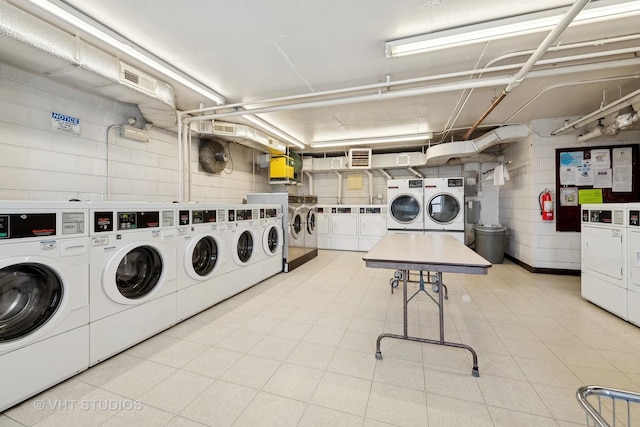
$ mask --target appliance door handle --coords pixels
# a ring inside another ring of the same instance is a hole
[[[590,254],[590,242],[586,241],[588,242],[585,242],[585,252],[586,254]]]

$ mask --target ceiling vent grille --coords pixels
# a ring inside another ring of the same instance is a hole
[[[344,167],[343,163],[344,159],[343,157],[336,157],[331,159],[331,169],[343,169]]]
[[[214,123],[213,126],[213,131],[218,134],[224,134],[231,135],[235,136],[236,132],[236,128],[234,125],[226,123]]]
[[[355,169],[371,169],[371,161],[372,149],[349,149],[349,160],[350,168]]]
[[[121,62],[120,77],[121,83],[129,86],[151,95],[154,95],[156,91],[157,81],[156,79],[147,75],[125,63]]]

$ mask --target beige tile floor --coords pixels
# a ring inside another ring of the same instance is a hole
[[[383,360],[374,359],[376,337],[383,331],[402,333],[402,291],[390,294],[391,271],[365,268],[361,253],[321,251],[316,259],[289,273],[276,276],[0,414],[0,426],[320,426],[548,426],[585,426],[585,417],[574,396],[578,386],[590,384],[640,391],[640,329],[580,299],[580,277],[531,274],[510,262],[493,266],[487,276],[444,274],[450,297],[446,304],[446,339],[471,344],[479,355],[480,378],[471,377],[471,356],[466,350],[388,339],[382,341]],[[409,334],[437,338],[437,308],[423,293],[410,302]],[[48,402],[43,410],[37,409],[37,400]]]

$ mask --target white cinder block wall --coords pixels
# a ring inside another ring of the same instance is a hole
[[[45,200],[67,200],[73,198],[92,201],[110,200],[153,201],[167,202],[178,200],[179,186],[178,142],[176,133],[158,128],[150,128],[150,142],[144,143],[119,137],[119,129],[111,126],[124,124],[129,116],[137,117],[139,123],[145,123],[137,107],[77,90],[57,83],[46,78],[0,63],[0,146],[2,150],[0,161],[0,199]],[[197,139],[192,146],[192,201],[207,202],[240,203],[248,191],[272,191],[267,182],[267,171],[257,169],[255,162],[259,153],[237,144],[229,144],[230,159],[226,172],[216,177],[198,170]],[[80,118],[80,135],[52,129],[51,112]]]
[[[509,242],[506,252],[521,261],[533,267],[542,268],[580,270],[581,241],[579,232],[556,232],[556,221],[541,221],[538,197],[540,192],[547,188],[551,190],[554,203],[557,203],[555,176],[555,149],[632,144],[637,144],[640,139],[638,131],[625,131],[614,137],[598,138],[585,142],[577,142],[577,135],[550,136],[551,132],[563,126],[565,122],[565,118],[533,121],[529,126],[533,132],[525,141],[509,145],[504,151],[505,161],[511,161],[511,167],[525,165],[510,172],[510,180],[499,189],[499,222],[510,229]]]

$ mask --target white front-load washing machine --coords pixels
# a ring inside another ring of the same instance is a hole
[[[424,227],[425,233],[449,234],[464,243],[464,178],[460,177],[453,178],[424,178]]]
[[[90,366],[100,362],[175,324],[177,319],[176,310],[176,294],[177,248],[176,205],[147,203],[110,203],[92,205],[90,209],[91,260],[90,279]]]
[[[227,297],[226,282],[224,276],[229,259],[228,252],[229,244],[220,227],[226,222],[226,208],[221,205],[182,204],[177,206],[178,212],[177,251],[178,257],[176,293],[177,307],[177,321],[181,321],[214,305]]]
[[[423,233],[424,228],[423,213],[424,194],[423,183],[423,179],[391,179],[387,181],[387,197],[388,205],[387,228],[390,233],[401,233],[405,232],[416,233]]]
[[[581,220],[581,293],[582,297],[620,317],[627,320],[627,249],[625,228],[627,223],[625,219],[627,212],[626,205],[621,203],[607,203],[603,204],[581,204],[582,215]]]
[[[252,267],[255,263],[256,255],[258,247],[261,243],[261,236],[257,232],[259,228],[259,208],[245,204],[230,206],[228,210],[228,221],[230,229],[230,245],[229,250],[231,254],[231,259],[226,277],[227,281],[227,292],[229,296],[234,295],[243,291],[257,283],[254,276],[256,270]]]
[[[89,226],[88,209],[72,202],[24,202],[0,201],[0,383],[0,412],[88,368],[89,364]]]
[[[282,209],[280,205],[260,205],[259,210],[259,226],[256,232],[258,238],[260,242],[256,251],[255,263],[256,267],[256,271],[255,282],[257,283],[273,276],[283,271],[282,254],[283,248]]]
[[[627,257],[627,265],[628,269],[627,280],[627,316],[629,321],[640,326],[640,203],[627,203],[626,227]]]

